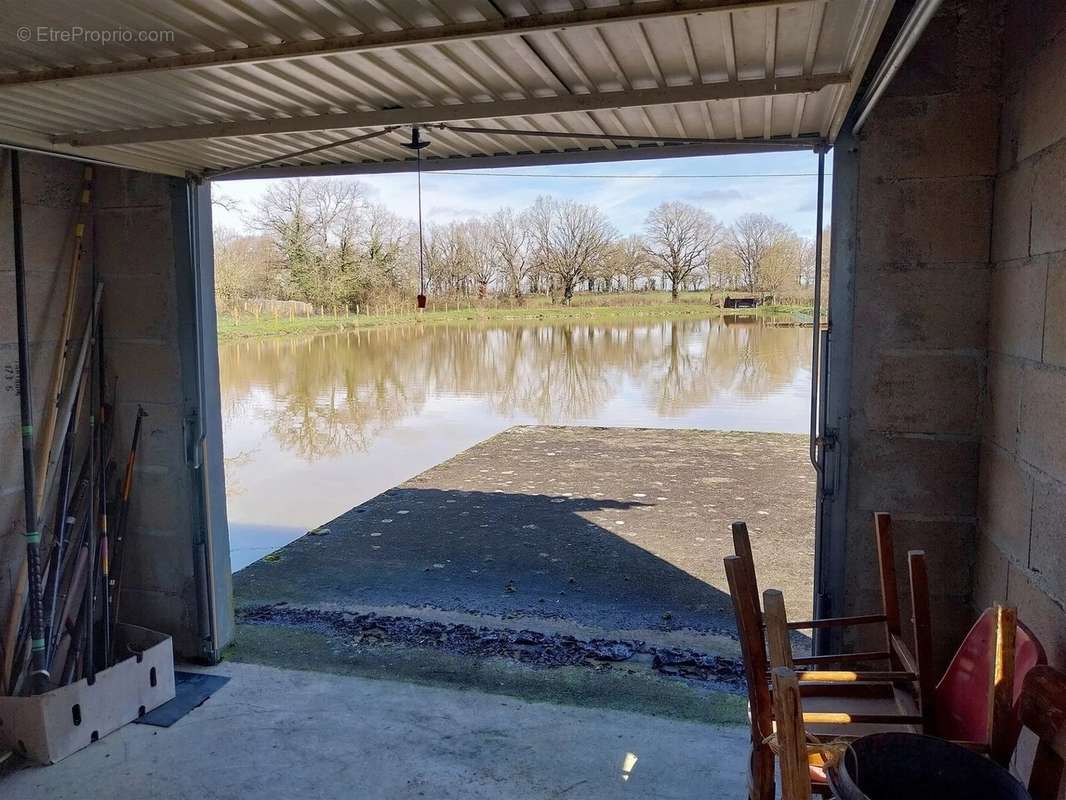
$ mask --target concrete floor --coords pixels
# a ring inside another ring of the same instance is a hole
[[[484,798],[512,800],[575,797],[588,799],[634,797],[668,800],[743,797],[747,731],[742,727],[703,725],[624,712],[528,702],[498,695],[226,662],[210,671],[233,677],[213,698],[169,729],[132,724],[50,768],[24,768],[0,780],[0,795],[21,800],[83,800],[87,798],[124,797],[166,800],[337,798]]]

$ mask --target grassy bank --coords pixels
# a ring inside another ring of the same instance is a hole
[[[348,329],[397,325],[447,323],[478,321],[629,321],[647,319],[705,318],[725,314],[752,314],[751,310],[724,310],[713,304],[707,292],[689,293],[673,303],[668,293],[649,293],[578,296],[570,306],[552,305],[543,298],[532,298],[521,306],[499,305],[487,300],[485,304],[457,308],[453,305],[433,304],[426,311],[406,310],[371,313],[331,314],[292,318],[267,314],[219,315],[218,334],[220,340],[254,337],[297,335]],[[804,313],[810,310],[799,306],[765,306],[756,312],[762,316],[778,314]]]

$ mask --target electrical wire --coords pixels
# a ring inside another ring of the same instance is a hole
[[[757,178],[809,177],[818,177],[818,172],[772,173],[680,175],[622,175],[588,174],[544,173],[491,172],[472,170],[434,170],[427,174],[432,176],[443,175],[471,177],[554,178],[610,180],[681,179],[734,179]],[[826,171],[825,176],[833,174]]]

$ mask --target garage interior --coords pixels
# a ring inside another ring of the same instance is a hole
[[[427,686],[302,673],[222,660],[235,632],[227,531],[211,250],[211,179],[409,172],[416,166],[403,144],[420,125],[435,141],[420,165],[425,170],[634,160],[803,148],[833,150],[829,330],[821,339],[815,459],[818,475],[814,606],[819,617],[859,614],[875,603],[877,561],[869,531],[873,511],[893,514],[900,556],[917,547],[928,552],[938,659],[944,664],[979,611],[998,601],[1010,603],[1045,645],[1051,665],[1066,669],[1066,212],[1066,10],[1053,1],[959,0],[690,0],[623,2],[285,2],[113,6],[103,1],[10,9],[0,72],[0,142],[5,146],[0,204],[0,336],[3,437],[0,492],[0,623],[11,618],[30,525],[24,520],[11,154],[18,150],[29,353],[35,417],[45,413],[47,379],[62,348],[62,306],[86,164],[94,169],[81,269],[105,284],[102,317],[107,383],[115,382],[115,442],[129,442],[139,406],[146,411],[122,586],[122,620],[171,635],[176,657],[229,675],[233,689],[200,710],[203,722],[159,731],[131,725],[53,767],[16,769],[0,780],[18,798],[146,791],[162,797],[369,793],[373,796],[615,796],[624,789],[665,796],[744,795],[747,733],[617,711],[528,704],[500,695],[467,696]],[[63,41],[72,24],[94,31],[162,31],[168,41]],[[91,281],[79,282],[73,331],[82,331],[91,303]]]

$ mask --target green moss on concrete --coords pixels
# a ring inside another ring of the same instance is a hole
[[[714,724],[742,724],[746,718],[744,698],[731,693],[700,688],[681,680],[660,677],[640,669],[567,667],[537,668],[506,659],[477,659],[431,650],[397,646],[349,648],[335,638],[320,632],[267,625],[237,625],[235,644],[226,650],[226,659],[285,668],[410,682],[425,685],[474,690],[517,697],[528,700],[584,707],[599,707]]]

